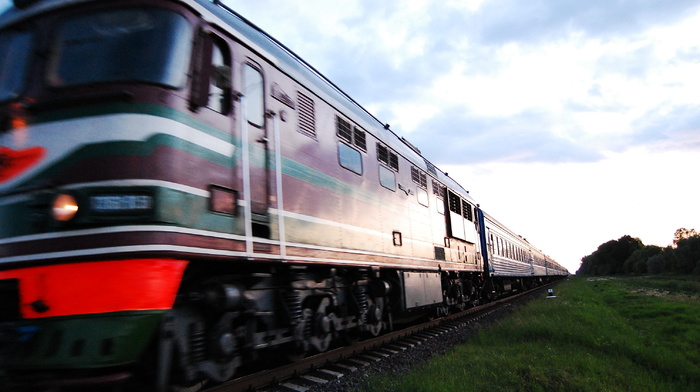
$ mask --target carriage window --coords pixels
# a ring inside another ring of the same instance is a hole
[[[380,184],[384,187],[395,192],[396,188],[396,173],[391,170],[379,164],[379,176]]]
[[[420,204],[427,207],[429,206],[429,201],[428,192],[425,190],[421,188],[417,188],[417,199]]]
[[[437,200],[436,207],[438,213],[442,215],[445,215],[445,207],[444,200],[438,198]]]
[[[263,77],[259,70],[249,64],[245,64],[243,72],[244,88],[244,94],[246,98],[246,114],[248,122],[258,127],[262,127],[264,123],[264,92]]]
[[[192,44],[192,27],[183,16],[171,11],[144,8],[111,10],[77,17],[66,20],[57,30],[51,48],[47,79],[52,86],[59,87],[106,82],[138,81],[156,83],[176,87],[182,86],[186,79]]]
[[[338,143],[338,148],[339,164],[343,167],[361,176],[363,171],[362,158],[361,153],[353,148],[344,143]]]

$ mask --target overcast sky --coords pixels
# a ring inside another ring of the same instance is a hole
[[[641,239],[645,244],[670,245],[676,228],[700,228],[700,48],[700,3],[696,0],[433,0],[238,0],[223,1],[288,46],[381,120],[422,150],[425,156],[467,188],[484,209],[575,273],[582,257],[595,251],[600,244],[627,234]]]

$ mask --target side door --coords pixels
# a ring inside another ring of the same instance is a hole
[[[230,171],[221,169],[221,166],[235,168],[237,156],[236,147],[236,125],[233,104],[233,54],[230,42],[225,36],[204,26],[199,32],[193,61],[191,95],[189,99],[190,110],[195,118],[205,125],[198,125],[201,133],[190,135],[191,140],[208,149],[207,153],[202,155],[201,160],[194,159],[179,164],[188,169],[181,174],[188,177],[188,181],[201,184],[202,188],[208,188],[211,192],[210,211],[236,216],[237,210],[238,178]]]
[[[246,60],[241,63],[241,122],[243,150],[244,186],[248,190],[250,198],[250,210],[254,221],[266,222],[270,198],[270,181],[269,152],[270,144],[266,112],[266,86],[264,74],[261,66],[246,56]]]

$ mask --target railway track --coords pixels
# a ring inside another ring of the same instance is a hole
[[[330,382],[373,363],[384,360],[416,346],[421,345],[446,333],[465,326],[521,299],[525,296],[543,291],[555,284],[556,282],[501,299],[454,314],[356,343],[350,346],[339,348],[305,358],[301,361],[243,376],[223,384],[206,389],[201,392],[228,392],[253,391],[276,392],[304,392],[314,387]]]

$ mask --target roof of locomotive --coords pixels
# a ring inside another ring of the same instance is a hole
[[[318,71],[280,42],[246,19],[225,5],[216,3],[210,0],[178,0],[199,12],[208,22],[219,26],[226,30],[234,29],[233,36],[265,58],[283,72],[295,79],[380,140],[385,143],[395,151],[446,185],[474,203],[473,197],[463,187],[438,168],[436,172],[428,171],[428,160],[420,154],[415,147],[389,129],[380,121]],[[0,16],[0,28],[48,11],[77,4],[97,1],[99,0],[43,0],[22,9],[12,7]]]

